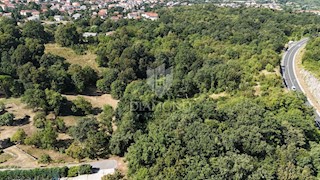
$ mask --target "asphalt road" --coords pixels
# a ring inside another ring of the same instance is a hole
[[[281,65],[284,81],[288,89],[304,93],[304,91],[298,79],[297,78],[295,71],[295,62],[296,56],[298,52],[303,46],[303,45],[307,43],[308,39],[306,38],[294,43],[290,44],[289,48],[285,53],[282,60]],[[316,124],[319,128],[320,126],[320,115],[315,109],[315,113],[316,119],[315,117]],[[308,100],[307,105],[312,106],[313,106],[313,104],[309,99],[307,96]]]

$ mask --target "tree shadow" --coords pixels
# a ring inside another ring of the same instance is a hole
[[[92,173],[99,173],[97,172],[101,169],[97,168],[92,168]]]
[[[74,114],[71,110],[73,103],[70,101],[66,100],[65,102],[64,100],[61,110],[59,114],[59,116],[65,116],[74,115]]]
[[[31,116],[27,115],[25,117],[20,119],[14,120],[12,126],[22,126],[30,123],[30,117]]]
[[[0,140],[0,149],[4,149],[10,147],[14,145],[15,144],[11,142],[9,137],[8,139],[7,137],[7,139]]]
[[[2,110],[4,111],[0,111],[0,115],[2,115],[8,112],[7,110]]]
[[[72,95],[76,96],[79,95],[92,96],[92,97],[96,96],[100,96],[104,94],[103,92],[97,90],[97,88],[93,86],[89,87],[87,87],[83,92],[79,93],[72,91],[65,92],[62,94],[68,95]]]
[[[102,111],[102,109],[98,107],[96,107],[92,109],[92,113],[93,115],[97,115],[101,113]]]
[[[56,144],[56,146],[59,150],[61,148],[66,149],[72,144],[73,140],[74,139],[62,139],[58,140],[58,142]]]

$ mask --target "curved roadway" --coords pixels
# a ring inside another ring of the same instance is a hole
[[[295,64],[296,56],[299,51],[303,46],[303,45],[307,43],[308,39],[306,38],[301,40],[290,45],[289,49],[286,51],[284,55],[281,63],[282,73],[285,85],[290,90],[298,91],[304,93],[305,95],[305,92],[298,79],[297,78],[295,70]],[[316,117],[315,121],[317,126],[320,127],[320,114],[315,109],[315,115]],[[308,102],[307,100],[307,105],[312,106],[314,107],[313,103],[312,103],[308,97],[307,96]]]

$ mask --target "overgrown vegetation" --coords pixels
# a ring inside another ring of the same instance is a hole
[[[13,139],[18,143],[23,143],[40,148],[57,150],[61,148],[63,152],[76,159],[106,157],[110,154],[125,156],[129,165],[129,178],[136,179],[285,179],[289,176],[295,179],[313,179],[319,176],[319,133],[313,124],[313,110],[305,105],[306,99],[302,94],[292,92],[288,93],[283,90],[281,77],[273,70],[279,67],[280,55],[287,41],[318,33],[320,17],[309,14],[296,14],[266,9],[238,8],[218,8],[212,5],[196,5],[191,7],[182,7],[159,10],[159,21],[142,21],[124,20],[116,22],[106,21],[91,22],[87,19],[81,19],[73,24],[59,26],[54,34],[56,42],[66,47],[85,46],[95,47],[97,61],[103,70],[100,74],[90,67],[67,63],[64,58],[50,54],[44,54],[44,43],[49,41],[39,34],[48,33],[41,28],[37,28],[37,33],[26,32],[33,28],[18,27],[13,20],[3,18],[0,22],[0,47],[1,51],[0,82],[1,92],[8,97],[13,96],[22,97],[23,102],[38,112],[34,119],[34,124],[39,130],[26,138],[23,132],[18,132]],[[99,116],[92,116],[96,112],[90,103],[81,97],[69,102],[62,93],[85,94],[89,87],[97,88],[100,92],[111,93],[114,98],[120,99],[117,109],[113,110],[110,106],[105,106]],[[98,32],[115,31],[111,36],[102,35],[87,42],[83,42],[79,34],[94,24]],[[79,119],[74,127],[67,128],[59,116],[62,115],[86,116]],[[61,147],[61,141],[56,140],[59,132],[67,132],[73,139]],[[162,72],[149,84],[155,68],[171,70],[168,74]],[[76,176],[80,169],[70,168],[68,173],[63,175]],[[213,99],[208,95],[222,93],[229,95],[224,97]],[[168,86],[161,93],[154,84]],[[47,113],[52,113],[56,116],[51,120],[46,118]],[[259,93],[254,92],[259,85]],[[7,124],[12,121],[2,120]]]
[[[38,169],[40,168],[29,170],[10,170],[0,171],[0,178],[3,179],[40,179],[47,180],[65,177],[74,177],[83,174],[91,174],[92,172],[92,168],[89,164],[84,164],[84,165],[69,167],[71,168],[65,167],[50,168],[46,168]]]
[[[309,71],[310,71],[318,78],[320,78],[320,73],[319,69],[320,65],[320,49],[319,51],[320,45],[320,39],[319,37],[315,37],[310,39],[306,47],[306,51],[303,56],[302,62],[304,67]]]

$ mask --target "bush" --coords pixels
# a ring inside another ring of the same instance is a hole
[[[1,112],[5,110],[5,106],[4,102],[0,101],[0,112]]]
[[[112,97],[116,99],[120,99],[123,95],[124,90],[125,92],[126,84],[121,81],[117,80],[115,81],[111,84],[111,93]]]
[[[68,171],[68,177],[74,177],[80,175],[87,174],[91,174],[92,172],[92,166],[88,164],[85,164],[83,165],[70,167]]]
[[[56,127],[59,132],[65,132],[67,128],[63,119],[61,118],[57,118],[55,121],[55,123]]]
[[[9,126],[13,124],[14,116],[12,113],[6,113],[0,116],[0,126]]]
[[[0,179],[35,179],[48,180],[55,179],[68,176],[67,175],[68,167],[59,167],[55,168],[46,168],[40,169],[38,168],[30,170],[12,170],[0,171]]]
[[[266,70],[269,72],[273,72],[274,70],[274,66],[270,64],[267,64],[266,66]]]
[[[74,177],[78,176],[79,168],[79,166],[72,166],[74,167],[70,167],[68,171],[68,177]]]
[[[81,165],[79,169],[79,174],[91,174],[92,172],[92,166],[88,164],[83,164],[85,165]]]
[[[89,49],[84,45],[82,44],[74,44],[76,45],[72,45],[71,47],[76,54],[79,55],[85,55],[87,50]]]
[[[13,142],[20,144],[20,143],[24,142],[24,140],[26,137],[27,136],[24,130],[22,129],[18,129],[13,135],[10,140]]]
[[[52,163],[52,161],[51,157],[47,154],[44,154],[43,156],[42,154],[38,161],[40,163],[45,164],[49,164],[51,161]]]
[[[110,174],[103,176],[101,180],[119,180],[124,179],[124,175],[122,174],[117,169],[114,174]]]
[[[92,111],[92,104],[84,99],[83,97],[77,97],[73,102],[72,109],[71,107],[72,112],[73,112],[79,115],[87,115],[91,113]]]
[[[36,113],[36,114],[33,119],[34,122],[33,123],[34,126],[38,128],[44,128],[46,123],[46,114],[43,112],[40,112]]]

